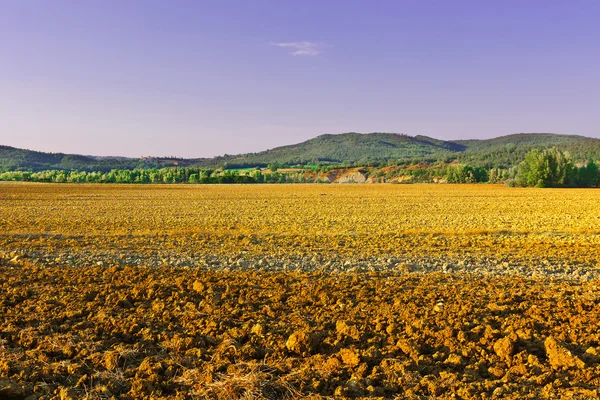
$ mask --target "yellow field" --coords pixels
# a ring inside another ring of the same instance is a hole
[[[78,185],[14,184],[0,184],[0,226],[5,233],[50,233],[73,234],[125,233],[142,234],[157,231],[173,234],[186,233],[216,233],[328,235],[421,233],[436,234],[503,232],[516,233],[583,233],[600,234],[600,191],[580,189],[547,190],[506,188],[494,185],[237,185],[176,186]]]
[[[600,267],[600,190],[569,190],[519,189],[488,185],[265,185],[165,186],[2,184],[0,188],[0,239],[6,251],[28,251],[50,263],[65,261],[62,253],[86,251],[86,257],[76,257],[78,263],[154,265],[173,259],[179,265],[204,265],[212,262],[226,267],[232,256],[246,258],[251,265],[259,257],[272,264],[269,256],[282,260],[281,265],[295,269],[337,266],[346,263],[361,268],[386,268],[396,265],[415,270],[439,269],[514,272],[533,274],[542,266],[544,272],[581,275],[595,273]],[[94,259],[94,253],[102,253],[102,259]]]

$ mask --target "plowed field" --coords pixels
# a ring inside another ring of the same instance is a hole
[[[0,184],[0,398],[13,399],[116,399],[445,398],[597,398],[600,394],[600,192],[593,190],[511,189],[490,185],[352,185],[160,186]]]

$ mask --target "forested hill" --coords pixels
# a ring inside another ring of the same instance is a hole
[[[344,163],[363,164],[382,162],[393,160],[457,160],[474,166],[495,167],[503,167],[514,166],[524,159],[524,155],[533,148],[545,148],[556,146],[570,153],[574,161],[583,161],[589,157],[600,160],[600,139],[589,138],[581,136],[538,133],[517,134],[482,140],[466,140],[444,141],[424,136],[412,136],[390,133],[345,133],[336,135],[326,134],[298,144],[279,147],[261,152],[236,155],[228,155],[211,158],[185,159],[153,157],[136,158],[87,156],[57,153],[46,153],[0,146],[0,170],[29,170],[33,171],[54,170],[108,171],[112,169],[156,168],[175,166],[212,167],[253,167],[271,164],[290,165],[323,163],[340,164]]]
[[[189,159],[148,157],[140,158],[114,157],[105,157],[58,153],[47,153],[21,149],[0,145],[0,170],[27,170],[32,171],[55,170],[66,170],[99,171],[106,172],[113,169],[160,168],[175,166],[179,165],[186,166],[196,165],[201,166],[208,166],[212,163],[217,163],[224,158],[220,157],[212,159]]]
[[[546,148],[557,146],[570,153],[575,161],[584,161],[588,158],[600,159],[600,140],[581,136],[544,133],[523,133],[482,140],[466,140],[444,141],[424,136],[412,136],[390,133],[373,133],[367,134],[345,133],[337,135],[322,135],[315,138],[298,144],[280,147],[261,152],[234,156],[226,160],[230,166],[254,166],[272,164],[283,164],[288,165],[330,162],[335,164],[348,163],[363,165],[373,162],[385,162],[391,160],[458,160],[472,165],[490,168],[500,166],[515,166],[524,159],[525,154],[534,148]]]
[[[229,161],[236,164],[259,163],[304,164],[317,161],[340,163],[345,162],[358,163],[366,163],[376,161],[386,161],[392,159],[402,159],[424,157],[437,154],[461,152],[466,150],[466,146],[451,142],[443,141],[424,136],[413,136],[389,133],[372,133],[368,134],[352,133],[345,133],[337,135],[326,134],[298,144],[280,147],[257,153],[250,153],[234,157]]]
[[[545,149],[555,146],[568,153],[573,161],[577,163],[583,162],[590,158],[600,161],[600,139],[573,135],[564,135],[544,133],[524,133],[510,135],[484,140],[460,140],[454,142],[467,147],[467,150],[457,155],[456,159],[460,162],[477,167],[492,167],[507,168],[518,165],[524,159],[526,154],[533,149]]]

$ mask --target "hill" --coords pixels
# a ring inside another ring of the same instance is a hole
[[[454,142],[466,146],[467,150],[457,155],[456,160],[473,166],[490,168],[495,167],[506,168],[518,165],[529,151],[535,148],[542,149],[555,146],[570,154],[571,158],[577,163],[583,162],[590,157],[596,160],[600,160],[600,139],[574,135],[565,135],[546,133],[521,133],[483,140],[459,140]]]
[[[141,158],[113,157],[105,157],[58,153],[49,153],[15,148],[13,147],[0,145],[0,170],[28,170],[32,171],[55,170],[66,170],[99,171],[105,172],[115,169],[156,168],[160,168],[179,165],[185,166],[198,165],[210,165],[213,161],[221,159],[223,157],[217,157],[213,159],[188,159],[147,157]]]
[[[269,164],[280,164],[289,165],[321,163],[342,164],[342,163],[365,164],[372,162],[386,162],[390,160],[455,160],[475,166],[490,167],[511,167],[523,160],[525,154],[533,148],[544,148],[556,146],[570,153],[575,162],[586,160],[589,156],[600,160],[600,140],[576,135],[564,135],[544,133],[523,133],[482,140],[465,140],[445,141],[423,136],[413,136],[391,133],[376,133],[362,134],[353,132],[335,135],[325,134],[301,143],[275,148],[261,152],[205,158],[189,159],[152,157],[136,158],[112,157],[101,157],[56,153],[47,153],[4,146],[0,146],[0,170],[29,170],[33,171],[56,170],[107,171],[112,169],[159,168],[174,166],[199,167],[219,167],[226,166],[230,168],[265,166]]]
[[[75,170],[79,169],[84,170],[104,170],[114,168],[134,168],[135,164],[133,159],[110,157],[105,158],[70,154],[56,153],[47,153],[29,150],[20,149],[7,146],[0,146],[0,169],[5,170],[30,170],[34,171],[59,169],[70,170]]]
[[[424,157],[439,154],[461,152],[467,148],[463,145],[422,136],[412,137],[404,134],[386,133],[377,133],[363,134],[352,132],[337,135],[325,134],[301,143],[280,147],[257,153],[252,153],[235,156],[228,160],[229,164],[244,165],[256,165],[273,163],[288,164],[304,164],[318,162],[345,163],[363,163],[385,161],[392,159],[407,159]]]

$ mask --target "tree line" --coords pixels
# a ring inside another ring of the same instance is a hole
[[[117,183],[140,184],[173,184],[178,183],[201,184],[289,183],[327,182],[326,175],[332,171],[353,168],[357,169],[373,182],[427,183],[436,182],[459,183],[504,183],[508,186],[537,187],[598,187],[599,183],[598,165],[591,158],[579,166],[572,162],[568,153],[555,147],[548,149],[535,149],[528,152],[524,160],[517,166],[485,168],[451,161],[412,160],[383,163],[373,163],[362,167],[346,163],[339,165],[313,165],[309,167],[283,170],[286,166],[278,164],[269,164],[268,168],[224,169],[214,169],[190,167],[115,169],[105,172],[100,171],[92,172],[74,170],[20,171],[6,171],[0,173],[0,181],[19,181],[69,183]]]
[[[170,167],[157,169],[114,169],[108,172],[97,171],[93,172],[80,171],[52,170],[35,172],[25,171],[8,171],[0,173],[0,181],[46,182],[51,183],[116,183],[139,184],[174,184],[179,183],[202,184],[265,183],[289,183],[288,177],[284,174],[276,172],[270,172],[264,173],[259,170],[250,170],[246,171],[202,169],[190,167]]]

